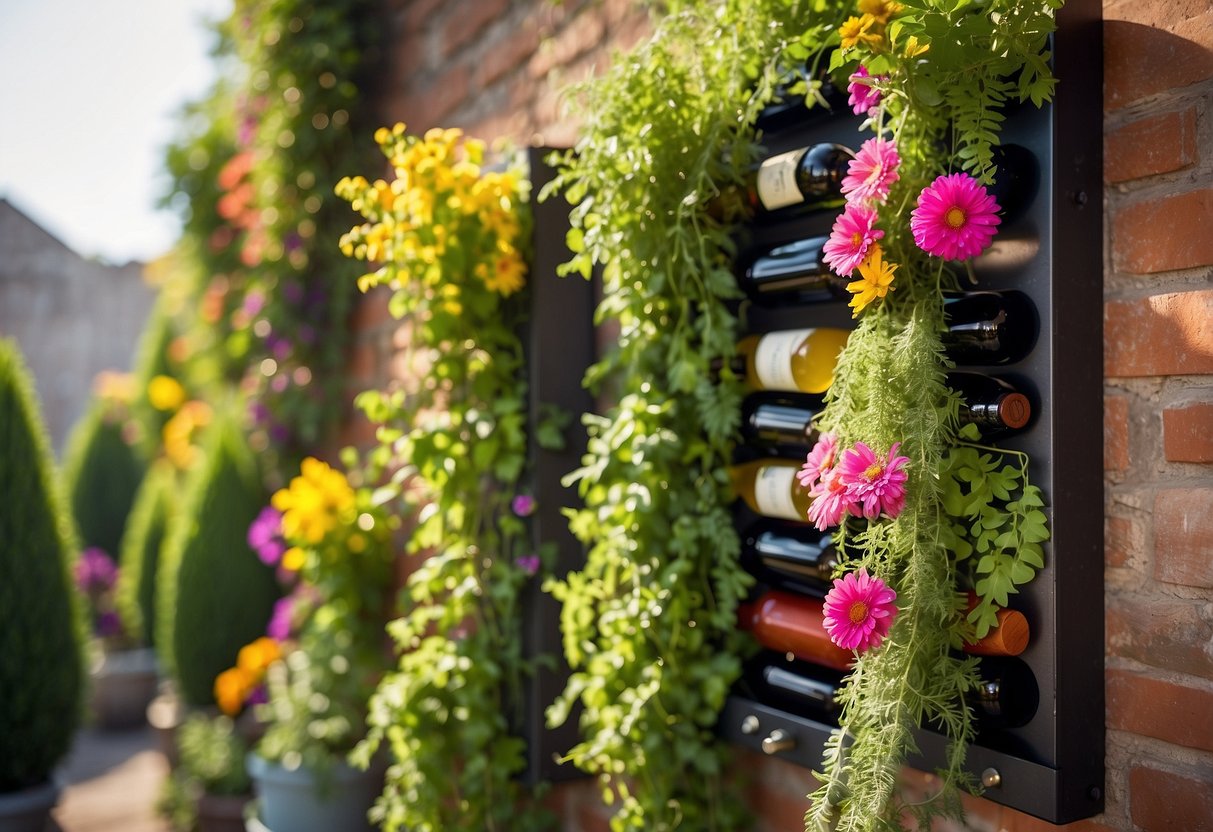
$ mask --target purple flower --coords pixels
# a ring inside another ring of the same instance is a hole
[[[251,400],[248,409],[250,419],[257,425],[261,425],[265,423],[270,416],[270,412],[267,406],[262,402],[258,400]]]
[[[257,289],[252,289],[245,296],[242,306],[243,311],[251,317],[255,316],[265,307],[265,296],[263,292]]]
[[[94,633],[99,637],[107,637],[119,635],[122,630],[122,626],[120,618],[118,614],[115,610],[103,610],[98,613],[94,621]]]
[[[102,549],[98,547],[88,547],[82,551],[80,557],[75,566],[75,578],[78,588],[82,591],[88,593],[107,591],[113,587],[117,578],[117,568],[112,558]]]
[[[275,602],[270,620],[267,626],[266,634],[277,641],[283,641],[289,638],[292,632],[292,628],[295,599],[293,595],[288,595]]]
[[[882,97],[882,93],[872,85],[862,81],[871,77],[865,67],[860,65],[855,73],[850,76],[848,87],[849,98],[848,102],[856,115],[871,114],[878,106]],[[885,80],[886,76],[877,76],[872,79],[877,82]]]
[[[514,561],[516,566],[527,575],[533,575],[537,573],[541,565],[541,560],[537,554],[531,554],[533,555],[521,556]]]
[[[519,494],[514,497],[511,502],[511,508],[514,514],[519,517],[527,517],[534,513],[537,507],[537,502],[534,497],[526,494]]]
[[[248,544],[256,553],[259,559],[268,566],[274,566],[279,562],[286,547],[282,537],[282,514],[271,506],[266,506],[259,514],[250,526],[247,533]]]
[[[309,344],[313,344],[317,339],[316,329],[306,324],[300,326],[297,331],[297,336],[302,343]]]

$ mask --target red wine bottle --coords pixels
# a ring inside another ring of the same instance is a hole
[[[764,305],[812,303],[840,301],[851,297],[846,289],[847,280],[836,275],[823,260],[823,248],[829,237],[819,236],[806,238],[765,251],[752,259],[739,276],[739,285],[751,299]]]
[[[752,603],[742,604],[738,611],[740,627],[752,633],[759,644],[768,649],[791,654],[797,658],[840,671],[847,671],[854,659],[853,653],[834,644],[824,627],[824,606],[820,599],[801,596],[775,590],[764,593]]]
[[[745,664],[742,679],[743,693],[763,703],[795,713],[810,711],[820,716],[836,714],[839,709],[837,694],[842,682],[843,674],[808,662],[801,661],[773,651],[762,651]]]
[[[995,179],[987,189],[1002,209],[1001,216],[1004,223],[1010,223],[1019,219],[1031,206],[1039,189],[1040,167],[1035,155],[1025,147],[1013,143],[993,147],[993,163],[996,167]]]
[[[947,323],[941,338],[949,357],[959,365],[1000,365],[1018,362],[1030,353],[1035,344],[1039,327],[1035,306],[1026,294],[1016,290],[945,293],[944,306]]]
[[[763,519],[750,526],[743,534],[740,562],[745,569],[771,588],[791,591],[803,594],[823,597],[832,586],[833,573],[838,561],[832,534],[818,531],[809,524]]]
[[[1027,426],[1032,417],[1033,409],[1029,398],[1004,378],[976,373],[957,371],[947,375],[947,385],[960,395],[961,403],[958,416],[962,424],[974,424],[986,435],[1010,432],[1022,429]]]
[[[799,455],[807,452],[816,443],[818,434],[813,422],[824,406],[824,399],[821,395],[800,394],[781,392],[758,392],[750,395],[743,401],[740,430],[745,445],[773,451],[776,455]]]
[[[841,193],[842,179],[847,175],[849,163],[854,156],[853,152],[844,146],[830,143],[820,143],[771,156],[760,163],[750,191],[750,206],[759,212],[771,212],[783,209],[816,210],[838,207],[845,201]]]

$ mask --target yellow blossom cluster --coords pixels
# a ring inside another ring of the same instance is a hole
[[[403,124],[377,130],[375,139],[393,166],[395,179],[370,181],[360,176],[343,178],[335,191],[366,219],[340,239],[343,253],[381,266],[358,280],[363,290],[382,283],[399,285],[413,279],[431,288],[439,285],[457,286],[472,275],[491,291],[507,296],[523,288],[526,268],[520,245],[523,230],[519,207],[526,197],[524,181],[514,172],[484,170],[485,145],[480,140],[465,138],[458,129],[431,129],[422,138],[407,133]],[[458,310],[458,297],[444,299],[454,312]]]
[[[872,51],[876,52],[881,51],[885,44],[885,28],[892,16],[905,7],[893,0],[858,0],[859,16],[851,16],[839,27],[840,43],[842,50],[848,50],[862,44]]]
[[[270,665],[281,658],[281,648],[277,641],[264,635],[241,648],[238,654],[236,665],[220,673],[215,679],[213,690],[216,701],[223,713],[233,717],[242,709],[257,686],[261,684]]]
[[[299,544],[314,545],[321,543],[328,534],[340,524],[349,521],[355,509],[355,493],[344,474],[316,458],[308,457],[301,464],[301,474],[291,480],[287,488],[280,489],[272,496],[272,506],[282,513],[282,535],[297,548]],[[301,567],[302,552],[293,555],[295,568]]]
[[[196,440],[201,432],[212,420],[212,412],[210,406],[200,400],[191,400],[181,405],[179,410],[165,423],[162,433],[165,456],[179,469],[184,470],[192,466],[201,453],[196,444]]]

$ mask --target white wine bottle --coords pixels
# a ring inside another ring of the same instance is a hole
[[[820,143],[767,157],[759,166],[750,191],[751,206],[758,211],[770,212],[784,209],[817,210],[841,206],[845,200],[841,193],[841,183],[855,154],[848,148],[839,144]]]
[[[790,459],[771,458],[748,461],[729,467],[729,473],[734,492],[756,514],[772,518],[807,522],[808,509],[812,501],[808,490],[801,485],[796,476],[801,464]]]
[[[788,392],[822,393],[831,385],[837,358],[849,335],[849,330],[829,328],[807,328],[747,336],[738,343],[738,353],[744,360],[744,381],[750,390],[772,390]]]

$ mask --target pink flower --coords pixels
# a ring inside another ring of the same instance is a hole
[[[870,114],[879,104],[882,98],[882,93],[871,84],[862,83],[862,79],[871,77],[865,67],[860,65],[855,73],[850,76],[848,88],[849,97],[848,102],[856,115]],[[884,76],[878,76],[873,79],[877,81],[884,80]]]
[[[879,578],[869,575],[864,567],[835,581],[824,602],[824,626],[832,641],[841,648],[860,652],[879,645],[888,634],[898,611],[895,603],[896,593]]]
[[[876,210],[849,202],[843,214],[839,216],[834,224],[830,237],[823,249],[825,262],[840,276],[849,277],[854,270],[865,258],[871,245],[884,236],[884,232],[874,227],[877,217]]]
[[[980,183],[966,173],[956,173],[939,177],[919,195],[916,208],[911,213],[911,229],[916,245],[929,254],[951,260],[968,259],[981,253],[990,243],[1000,222],[998,204]]]
[[[857,442],[854,448],[845,450],[838,468],[838,475],[844,484],[847,496],[855,503],[855,512],[872,521],[882,515],[892,518],[898,516],[904,507],[906,472],[903,467],[910,461],[907,457],[896,455],[901,443],[894,443],[885,460],[881,460],[873,450],[863,442]]]
[[[541,566],[541,558],[536,554],[516,557],[515,564],[521,571],[527,575],[535,575],[539,570]]]
[[[74,567],[74,576],[76,584],[80,590],[86,593],[103,593],[113,588],[117,581],[118,570],[114,560],[100,547],[87,547],[81,553]]]
[[[537,502],[534,497],[524,494],[520,494],[513,497],[511,504],[511,510],[516,516],[524,518],[533,514],[537,507]]]
[[[852,506],[853,500],[848,493],[846,485],[841,478],[837,469],[832,469],[811,493],[814,498],[808,509],[807,517],[819,531],[824,531],[829,527],[839,524]]]
[[[841,183],[841,192],[846,195],[849,202],[867,203],[872,202],[884,202],[888,195],[890,186],[899,179],[898,169],[900,160],[895,143],[878,138],[873,138],[864,142],[856,156],[849,163],[848,174]]]
[[[796,476],[802,487],[811,491],[816,488],[818,484],[833,468],[836,462],[837,436],[831,432],[821,433],[813,448],[808,454],[805,462]]]

